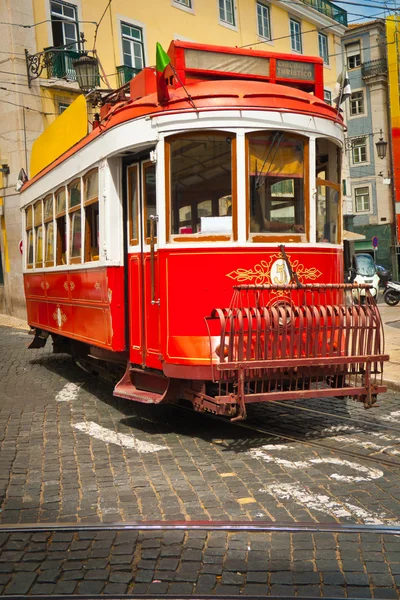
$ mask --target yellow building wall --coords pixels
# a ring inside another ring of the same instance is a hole
[[[104,70],[108,77],[111,88],[119,87],[115,68],[123,64],[120,25],[120,21],[124,20],[143,28],[146,59],[146,66],[155,65],[155,50],[157,41],[167,50],[171,40],[177,37],[183,39],[201,43],[231,46],[247,46],[261,50],[291,53],[289,29],[289,11],[275,5],[270,5],[271,42],[260,42],[257,32],[256,0],[237,0],[237,30],[219,24],[218,0],[194,0],[194,14],[173,6],[171,0],[147,0],[143,2],[128,0],[114,0],[104,16],[97,33],[96,49]],[[99,21],[103,13],[106,3],[101,3],[97,0],[71,0],[78,8],[79,19],[86,22],[79,24],[80,31],[84,31],[86,42],[86,49],[92,49],[96,27],[94,23]],[[303,55],[319,56],[317,26],[305,20],[294,17],[301,22],[302,33]],[[37,48],[42,49],[52,45],[51,22],[46,22],[36,27]],[[35,22],[48,21],[50,17],[50,0],[34,0]],[[331,56],[329,66],[324,69],[325,86],[332,89],[337,78],[336,57]],[[335,55],[334,35],[328,30],[322,30],[328,37],[328,47],[330,55]]]

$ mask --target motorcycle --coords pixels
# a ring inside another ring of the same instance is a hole
[[[386,288],[383,294],[383,298],[386,304],[390,306],[396,306],[400,301],[400,282],[388,281],[386,284]]]

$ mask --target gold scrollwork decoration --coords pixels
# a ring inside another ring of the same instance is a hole
[[[67,320],[67,316],[63,312],[60,306],[58,305],[56,310],[53,312],[52,316],[53,318],[56,322],[59,328],[60,329],[61,329],[63,325]]]
[[[276,281],[276,277],[272,281],[271,272],[273,264],[278,260],[284,260],[282,254],[278,253],[270,256],[269,260],[262,260],[251,269],[239,268],[226,275],[238,283],[250,283],[258,285],[277,283],[288,284],[288,282],[285,269],[280,269],[279,273],[282,280]],[[322,272],[315,267],[307,267],[297,259],[292,261],[290,255],[286,255],[289,261],[293,272],[295,272],[300,282],[304,283],[307,281],[315,281],[321,277]]]
[[[98,282],[95,282],[94,287],[96,290],[100,290],[101,286],[102,285]]]

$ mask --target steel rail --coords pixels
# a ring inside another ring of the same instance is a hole
[[[358,453],[342,448],[337,448],[333,447],[328,444],[319,443],[311,440],[285,434],[273,432],[250,424],[245,424],[247,422],[226,420],[221,417],[206,412],[201,414],[206,417],[224,424],[239,427],[271,437],[287,441],[303,444],[311,447],[322,448],[334,453],[339,453],[349,457],[368,461],[379,464],[386,467],[393,468],[400,468],[400,461],[392,461],[380,458],[377,458],[371,455]],[[175,407],[183,411],[187,411],[193,413],[197,412],[192,409],[183,406],[175,405]]]
[[[92,595],[80,594],[70,595],[66,594],[38,595],[13,595],[1,594],[1,600],[24,600],[34,597],[44,600],[105,600],[105,598],[112,600],[149,600],[153,599],[184,600],[215,600],[216,597],[225,600],[267,600],[294,600],[296,596],[284,595],[275,596],[273,595],[249,595],[245,594],[235,595],[207,595],[195,594],[189,595],[169,594],[168,592],[163,594],[128,594],[124,595],[118,594],[100,594]],[[344,597],[324,596],[322,600],[343,600]],[[316,600],[317,596],[305,596],[301,595],[301,600]],[[371,600],[361,596],[357,596],[357,600]]]
[[[66,522],[20,523],[14,524],[0,523],[0,533],[43,533],[51,531],[59,531],[63,532],[74,531],[185,531],[213,531],[267,533],[281,532],[292,533],[306,532],[311,533],[368,533],[396,535],[400,535],[400,525],[362,524],[348,523],[318,523],[314,522],[292,523],[278,523],[270,521],[217,521],[202,520],[198,521],[137,521],[88,523]]]
[[[286,408],[289,408],[302,411],[320,415],[328,416],[355,423],[356,423],[360,429],[360,424],[364,424],[368,426],[379,428],[386,430],[395,432],[400,436],[400,429],[393,426],[387,425],[385,421],[378,422],[368,421],[361,419],[353,417],[349,417],[328,412],[322,410],[318,410],[298,405],[299,404],[289,404],[288,402],[272,401],[273,404]]]
[[[285,434],[280,434],[261,428],[248,425],[242,422],[234,422],[233,425],[256,432],[265,434],[269,436],[288,441],[300,443],[313,447],[321,448],[351,457],[377,463],[384,466],[392,468],[400,468],[400,461],[394,461],[378,458],[371,455],[358,453],[342,448],[334,448],[328,444],[320,443]]]

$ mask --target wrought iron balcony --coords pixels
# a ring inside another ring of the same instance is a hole
[[[124,65],[120,65],[122,66],[117,66],[117,75],[118,87],[121,87],[127,83],[133,78],[140,72],[140,69],[139,69]]]
[[[382,75],[387,75],[388,70],[387,67],[387,63],[385,58],[364,62],[361,67],[362,78],[367,78],[374,77]]]
[[[50,47],[46,48],[41,52],[31,55],[25,49],[25,54],[29,87],[32,80],[41,76],[43,71],[47,70],[47,78],[53,78],[66,79],[70,81],[76,81],[76,73],[73,64],[74,61],[86,54],[83,50],[79,52],[66,46],[59,47]]]
[[[57,48],[44,48],[45,56],[45,66],[47,70],[47,78],[64,78],[72,81],[76,81],[76,74],[72,62],[80,57],[80,53],[69,49]]]
[[[337,6],[333,3],[328,0],[300,0],[305,4],[313,8],[319,12],[333,19],[342,25],[347,26],[347,12],[343,9]]]

